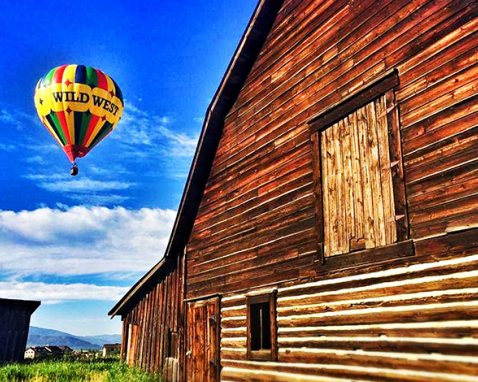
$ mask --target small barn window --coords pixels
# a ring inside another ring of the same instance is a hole
[[[322,223],[321,240],[323,244],[323,255],[327,257],[390,245],[406,238],[407,225],[397,112],[395,105],[393,87],[399,83],[397,73],[393,73],[315,120],[311,123],[316,173],[316,193],[320,198],[317,209]]]
[[[248,359],[257,360],[277,360],[276,311],[276,302],[275,293],[270,293],[265,295],[251,296],[247,298],[247,326],[248,330],[247,341],[247,351]]]

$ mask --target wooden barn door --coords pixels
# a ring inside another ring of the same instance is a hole
[[[321,140],[323,199],[325,255],[330,256],[397,243],[397,220],[405,217],[396,215],[394,196],[394,184],[392,178],[392,168],[398,164],[391,164],[389,134],[391,128],[386,109],[392,107],[384,94],[358,109],[320,133]]]
[[[215,382],[219,380],[219,367],[220,363],[219,356],[219,347],[220,303],[219,296],[205,300],[188,302],[187,317],[187,336],[186,359],[186,380],[189,382]]]

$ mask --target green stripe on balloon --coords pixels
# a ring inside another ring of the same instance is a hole
[[[55,113],[55,114],[58,119],[62,131],[66,139],[67,144],[74,144],[74,136],[71,136],[68,127],[68,123],[67,116],[65,111],[59,111]]]
[[[44,86],[49,86],[51,83],[51,81],[55,72],[58,68],[59,67],[56,67],[48,72],[48,73],[45,77],[43,83]]]
[[[51,135],[55,137],[57,140],[61,142],[61,139],[56,128],[56,127],[53,122],[50,115],[47,115],[42,122],[44,123],[46,127],[50,127],[51,131],[49,131]]]
[[[52,120],[55,127],[55,131],[57,132],[59,136],[61,141],[62,141],[63,145],[65,145],[67,144],[67,140],[65,135],[64,134],[61,124],[56,113],[51,113],[50,115]]]
[[[83,113],[81,112],[73,112],[74,128],[74,132],[75,138],[74,142],[78,145],[81,142],[80,137],[80,131],[81,133],[80,127],[82,123],[83,117]]]
[[[86,78],[87,78],[86,82],[89,86],[93,88],[98,86],[98,80],[97,73],[95,69],[89,66],[87,66],[86,69]]]
[[[91,114],[89,113],[83,113],[83,117],[81,123],[80,130],[79,141],[76,143],[79,145],[84,145],[84,141],[88,126],[91,118]]]
[[[66,140],[61,129],[57,127],[61,125],[60,124],[55,114],[51,113],[46,116],[47,121],[54,131],[57,137],[62,143],[64,145],[66,145]]]

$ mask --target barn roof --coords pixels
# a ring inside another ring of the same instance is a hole
[[[260,0],[254,12],[217,90],[207,110],[199,141],[185,187],[171,235],[166,249],[164,258],[139,280],[110,311],[109,315],[113,316],[123,314],[139,295],[151,285],[152,279],[156,280],[168,263],[168,258],[174,258],[182,253],[190,235],[203,193],[210,171],[221,135],[225,118],[235,102],[244,83],[253,65],[256,60],[284,0]]]
[[[40,301],[24,300],[12,299],[0,298],[0,307],[11,307],[20,308],[29,311],[31,315],[38,307],[39,307],[41,303]]]

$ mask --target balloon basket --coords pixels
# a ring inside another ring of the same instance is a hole
[[[79,170],[78,171],[78,167],[76,163],[73,163],[73,165],[71,169],[70,170],[70,174],[71,176],[75,176],[77,175]]]

